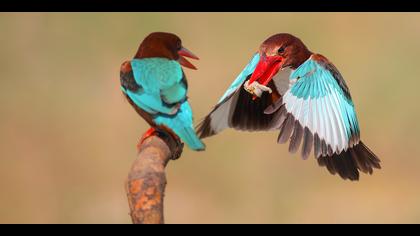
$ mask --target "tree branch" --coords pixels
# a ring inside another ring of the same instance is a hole
[[[165,168],[170,159],[175,159],[179,157],[182,152],[183,145],[172,138],[166,133],[160,131],[140,142],[138,146],[138,155],[132,165],[125,184],[132,221],[135,224],[164,224],[163,204],[166,182]]]

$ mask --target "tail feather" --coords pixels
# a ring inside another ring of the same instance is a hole
[[[195,132],[193,125],[192,112],[191,108],[188,102],[184,101],[181,105],[178,112],[174,115],[164,115],[160,114],[154,117],[154,122],[158,125],[162,125],[167,127],[171,130],[184,142],[193,150],[200,151],[205,149],[205,145],[200,140]]]
[[[334,153],[332,156],[320,156],[318,159],[318,163],[319,165],[327,168],[330,173],[334,175],[334,174],[338,173],[339,176],[344,179],[348,179],[352,181],[356,181],[359,180],[359,170],[365,173],[372,174],[374,168],[381,169],[380,162],[379,158],[364,144],[360,141],[358,144],[344,151],[339,154]]]
[[[205,150],[205,145],[199,138],[196,134],[194,129],[191,127],[182,127],[182,128],[178,130],[174,130],[177,135],[192,149],[196,151],[201,151]]]

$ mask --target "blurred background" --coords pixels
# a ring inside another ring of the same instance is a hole
[[[313,157],[306,161],[301,160],[298,154],[288,154],[287,145],[276,144],[277,132],[251,133],[227,130],[216,136],[204,140],[207,145],[206,152],[196,153],[186,148],[181,159],[169,163],[167,170],[168,182],[165,201],[165,219],[167,223],[420,223],[420,147],[419,143],[420,95],[418,88],[420,84],[420,14],[374,13],[0,13],[0,20],[0,169],[0,223],[131,223],[124,187],[124,182],[136,153],[136,142],[148,127],[125,100],[119,88],[119,67],[122,62],[133,57],[142,39],[152,31],[167,31],[175,33],[181,37],[185,46],[202,59],[193,63],[200,69],[196,71],[185,69],[190,85],[189,95],[197,123],[209,112],[264,39],[277,32],[288,32],[300,37],[312,51],[326,55],[340,70],[350,88],[359,118],[363,140],[381,158],[383,169],[370,176],[362,174],[359,182],[344,181],[318,166]]]

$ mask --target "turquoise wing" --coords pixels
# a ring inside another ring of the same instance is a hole
[[[186,94],[186,89],[180,85],[183,78],[183,73],[179,64],[175,61],[162,58],[147,58],[145,59],[133,59],[131,62],[134,78],[137,84],[142,87],[136,91],[133,91],[122,89],[124,93],[130,97],[136,105],[152,114],[158,113],[171,114],[174,112],[174,107],[169,105],[166,100],[168,100],[172,103],[175,103],[184,99]],[[166,97],[169,99],[161,99]]]
[[[290,140],[289,151],[293,153],[297,151],[302,143],[302,158],[306,160],[313,148],[315,156],[319,165],[327,168],[331,174],[337,174],[344,179],[359,180],[359,170],[365,173],[372,174],[374,168],[381,169],[380,160],[360,139],[359,126],[354,106],[346,83],[336,67],[324,57],[318,54],[313,54],[305,62],[292,72],[289,78],[291,85],[276,105],[276,109],[270,109],[269,114],[275,114],[278,118],[275,123],[280,131],[278,143],[284,143]]]
[[[242,86],[247,79],[252,75],[259,61],[260,57],[259,53],[255,53],[250,61],[233,82],[209,114],[201,121],[197,127],[197,131],[201,139],[203,138],[209,137],[219,133],[227,128],[233,128],[238,130],[249,131],[269,130],[272,127],[271,122],[274,116],[264,114],[264,110],[272,103],[272,96],[268,93],[264,93],[262,97],[254,101],[252,95],[245,90]],[[286,80],[289,76],[285,76]]]
[[[175,115],[171,116],[159,115],[154,118],[154,122],[158,125],[163,125],[170,128],[176,134],[188,145],[191,149],[199,151],[205,149],[205,145],[201,142],[196,133],[193,126],[193,115],[192,110],[188,101],[184,101],[181,105],[178,111]]]
[[[255,53],[252,58],[250,62],[247,65],[237,77],[224,94],[220,99],[218,103],[224,102],[223,101],[237,90],[243,83],[247,78],[248,76],[254,72],[255,68],[259,61],[260,55],[259,57],[259,53]]]
[[[295,153],[303,139],[302,152],[303,158],[307,158],[311,150],[313,142],[315,157],[337,154],[352,147],[359,142],[360,135],[358,122],[354,106],[347,87],[343,79],[336,68],[325,58],[320,55],[313,55],[290,75],[290,79],[293,84],[283,96],[283,100],[285,112],[290,115],[284,117],[279,138],[280,143],[286,142],[290,138],[289,150]],[[293,135],[290,134],[293,129]]]
[[[175,107],[170,107],[165,104],[161,99],[156,99],[156,97],[148,93],[146,93],[141,89],[140,89],[135,92],[129,90],[122,87],[121,86],[121,90],[139,107],[149,113],[152,114],[162,113],[167,114],[172,114],[176,111]]]

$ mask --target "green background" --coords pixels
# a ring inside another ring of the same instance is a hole
[[[181,159],[169,163],[167,170],[168,180],[165,202],[165,220],[170,223],[420,223],[420,166],[419,123],[420,116],[418,87],[420,83],[420,14],[378,13],[0,13],[0,20],[0,191],[0,223],[129,223],[128,206],[123,184],[136,153],[135,145],[147,126],[125,100],[119,88],[119,67],[124,60],[131,59],[142,39],[152,31],[167,31],[175,33],[181,37],[185,46],[199,56],[202,60],[193,62],[199,69],[195,71],[185,69],[189,82],[189,95],[197,123],[209,112],[264,39],[277,32],[289,32],[301,38],[311,51],[325,55],[339,68],[350,88],[360,123],[362,139],[381,158],[383,169],[370,176],[362,174],[359,182],[344,181],[319,167],[313,157],[306,161],[301,160],[298,154],[288,154],[286,145],[276,144],[277,132],[251,133],[228,130],[219,135],[205,140],[207,151],[198,153],[185,149]]]

